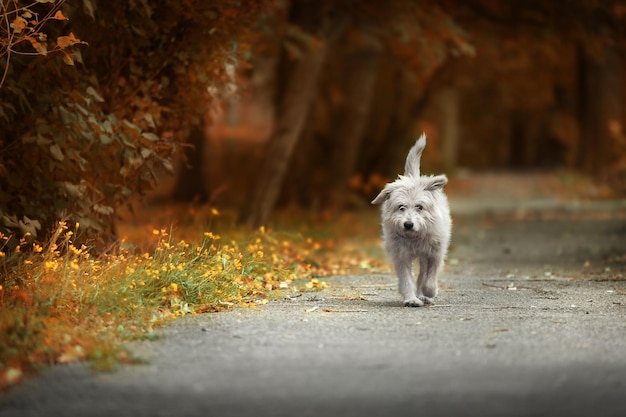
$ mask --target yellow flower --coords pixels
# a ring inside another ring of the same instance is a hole
[[[216,235],[211,232],[206,232],[205,231],[204,236],[209,239],[219,240],[220,238],[220,236],[218,235]]]
[[[218,210],[215,208],[211,208],[211,214],[215,216],[218,216],[220,214]]]
[[[39,253],[43,251],[43,247],[37,244],[38,243],[33,243],[33,249],[35,253]]]
[[[46,261],[44,265],[47,270],[56,270],[58,266],[58,263],[55,261]]]
[[[178,291],[178,285],[175,283],[171,283],[170,286],[171,287],[173,291]]]

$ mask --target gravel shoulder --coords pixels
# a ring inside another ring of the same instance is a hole
[[[294,416],[382,416],[426,413],[431,416],[626,415],[626,225],[622,214],[541,220],[501,220],[475,216],[456,221],[449,261],[440,280],[440,293],[433,307],[403,308],[391,272],[328,278],[330,287],[320,292],[302,293],[255,308],[184,318],[166,327],[160,340],[132,344],[129,348],[147,363],[124,367],[112,374],[96,374],[79,364],[56,367],[10,391],[0,402],[0,416]]]

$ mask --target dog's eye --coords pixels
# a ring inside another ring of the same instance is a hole
[[[423,206],[421,204],[417,204],[415,208],[419,211],[422,211],[423,210]]]
[[[401,211],[405,211],[407,207],[404,205],[400,205],[399,207],[398,205],[398,210]]]

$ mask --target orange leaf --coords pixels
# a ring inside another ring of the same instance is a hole
[[[28,36],[28,37],[24,38],[29,41],[34,49],[40,54],[45,56],[46,54],[47,56],[47,48],[45,43],[41,43],[32,37]]]
[[[63,49],[73,45],[77,43],[80,43],[80,40],[72,33],[71,33],[67,36],[59,36],[57,39],[57,45],[61,48]]]
[[[58,10],[53,17],[54,19],[59,20],[70,20],[59,10]]]
[[[10,25],[11,29],[12,27],[14,31],[16,33],[21,33],[28,25],[26,21],[21,17],[17,17]]]

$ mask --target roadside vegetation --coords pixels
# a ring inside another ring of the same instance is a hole
[[[146,223],[121,225],[122,232],[133,240],[123,239],[100,255],[87,245],[74,243],[81,232],[80,224],[58,223],[55,233],[47,242],[34,241],[26,234],[13,252],[2,251],[4,280],[0,289],[0,380],[0,388],[18,382],[25,375],[52,364],[86,360],[97,370],[111,370],[117,363],[134,361],[120,345],[126,341],[159,337],[157,329],[166,322],[186,315],[215,312],[231,308],[253,308],[296,291],[315,291],[325,287],[324,276],[380,267],[361,245],[359,249],[348,240],[340,241],[320,230],[272,231],[263,227],[256,230],[226,230],[216,221],[220,214],[216,209],[208,209],[207,216],[222,232],[202,231],[198,222],[182,227],[159,228]],[[7,236],[0,236],[3,243],[8,241]]]

